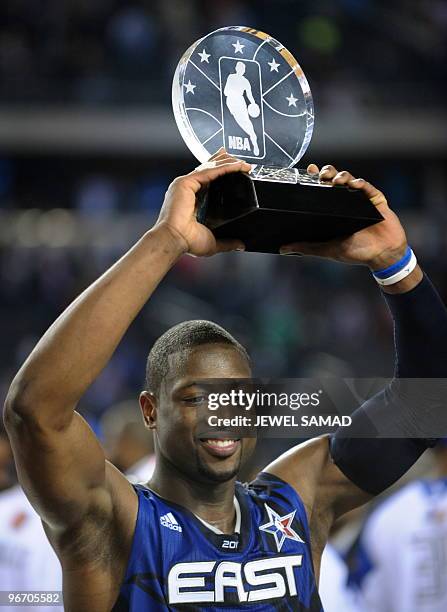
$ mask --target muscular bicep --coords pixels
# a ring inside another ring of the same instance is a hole
[[[7,428],[14,454],[19,480],[31,503],[44,521],[53,527],[65,527],[77,521],[88,512],[92,505],[100,505],[106,508],[111,502],[106,486],[106,465],[104,453],[95,435],[85,420],[75,411],[71,419],[56,428],[40,422],[36,419],[24,419],[18,415],[11,414],[6,421]]]
[[[324,519],[328,526],[341,515],[369,501],[373,497],[361,489],[348,479],[334,463],[330,455],[329,440],[327,436],[322,436],[303,443],[292,448],[266,467],[265,471],[274,474],[287,482],[297,490],[307,510],[309,521],[316,516]]]

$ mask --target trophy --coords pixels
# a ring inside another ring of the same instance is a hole
[[[231,154],[252,164],[252,172],[230,174],[213,181],[208,188],[199,194],[197,219],[212,230],[216,238],[237,238],[245,243],[247,251],[277,253],[282,245],[298,241],[324,241],[349,235],[384,219],[362,192],[319,180],[318,176],[294,167],[304,154],[311,140],[314,122],[313,102],[309,84],[298,62],[284,46],[269,35],[248,27],[232,26],[217,30],[198,40],[185,52],[176,69],[172,90],[173,109],[178,128],[189,149],[202,164],[222,146]]]

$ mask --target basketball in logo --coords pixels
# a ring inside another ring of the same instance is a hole
[[[230,153],[251,163],[285,167],[291,167],[302,157],[311,139],[314,119],[312,97],[308,83],[301,68],[295,58],[277,41],[267,34],[249,28],[234,26],[212,32],[192,45],[180,60],[173,81],[173,107],[178,127],[187,145],[199,161],[205,161],[222,146]]]
[[[250,117],[255,118],[259,117],[260,113],[260,108],[258,104],[254,103],[250,103],[248,106],[248,113]]]

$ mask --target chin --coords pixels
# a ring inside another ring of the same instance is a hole
[[[215,468],[207,465],[203,463],[199,462],[198,465],[198,472],[208,480],[217,483],[221,483],[226,482],[233,479],[237,476],[240,467],[239,464],[232,468],[215,470]]]

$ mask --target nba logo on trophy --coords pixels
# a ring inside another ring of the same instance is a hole
[[[298,62],[277,40],[266,34],[250,28],[239,26],[231,26],[213,32],[195,42],[184,54],[178,63],[173,81],[172,96],[175,115],[179,130],[196,158],[204,162],[222,146],[230,153],[255,165],[284,168],[292,167],[303,155],[311,138],[314,120],[312,99],[308,83]]]
[[[261,69],[259,63],[254,60],[243,60],[230,57],[220,57],[219,65],[223,133],[226,150],[236,153],[240,157],[246,157],[262,159],[265,155],[265,141],[262,96]]]

